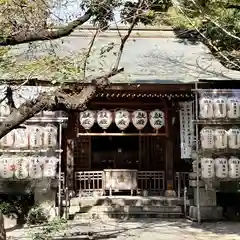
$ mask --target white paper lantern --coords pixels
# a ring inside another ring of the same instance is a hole
[[[15,132],[16,131],[12,131],[10,132],[0,139],[0,143],[1,147],[8,148],[12,148],[14,146]]]
[[[47,156],[44,160],[43,172],[43,176],[49,178],[54,178],[56,175],[56,170],[58,159],[54,157],[47,158]]]
[[[227,158],[223,157],[221,158],[216,158],[215,161],[215,169],[216,177],[221,179],[229,177],[228,176],[228,162]]]
[[[30,157],[29,160],[29,177],[32,179],[41,179],[43,176],[43,157]]]
[[[112,117],[112,113],[109,111],[104,109],[100,111],[98,111],[97,116],[97,122],[100,127],[105,130],[111,125],[113,119]]]
[[[126,110],[122,110],[124,109],[120,110],[119,110],[115,112],[115,123],[116,125],[120,130],[124,130],[129,126],[130,122],[130,113]]]
[[[230,128],[227,133],[228,137],[228,147],[231,149],[239,149],[240,147],[240,129],[236,127],[232,127],[234,128]]]
[[[227,101],[227,117],[231,119],[236,119],[240,117],[240,103],[238,98],[228,98]]]
[[[31,149],[33,148],[37,148],[41,149],[43,145],[43,128],[41,126],[35,125],[32,125],[28,126],[29,141],[29,145]]]
[[[2,156],[1,159],[1,163],[3,164],[2,166],[1,173],[1,177],[6,178],[4,179],[9,179],[13,178],[16,167],[15,166],[15,161],[13,157],[11,158],[7,156]]]
[[[58,130],[56,126],[51,124],[49,124],[42,130],[44,131],[43,134],[43,144],[45,148],[56,148],[57,146],[57,136]]]
[[[142,130],[146,125],[148,121],[148,119],[147,112],[142,110],[137,110],[132,113],[132,121],[133,125],[139,130]]]
[[[213,149],[214,147],[214,129],[208,127],[204,127],[206,128],[203,128],[200,132],[201,145],[203,149]]]
[[[229,177],[233,179],[237,179],[240,178],[240,162],[239,158],[235,157],[231,157],[229,160]]]
[[[228,145],[228,138],[227,131],[225,129],[221,128],[217,128],[216,130],[215,128],[214,135],[214,145],[216,149],[226,149]]]
[[[14,130],[15,134],[14,148],[18,149],[19,148],[28,148],[29,143],[28,140],[28,131],[27,126],[22,126],[26,128],[19,128]]]
[[[213,105],[212,98],[206,97],[202,97],[204,98],[200,98],[199,102],[200,112],[199,111],[200,115],[200,118],[206,119],[210,119],[213,118]]]
[[[15,164],[16,168],[15,173],[14,172],[16,178],[19,179],[26,179],[28,176],[28,169],[29,165],[28,158],[24,157],[16,157],[15,160]]]
[[[95,122],[95,113],[93,111],[87,110],[85,111],[80,113],[80,123],[84,129],[88,130],[92,128]]]
[[[0,103],[0,113],[1,117],[6,117],[10,115],[10,110],[9,106],[8,106],[6,101],[2,101],[4,102]]]
[[[219,98],[214,98],[213,102],[214,112],[214,117],[217,118],[225,118],[227,115],[227,99],[224,97],[217,97]]]
[[[158,130],[164,126],[165,125],[165,121],[164,112],[160,110],[157,109],[155,110],[151,112],[150,111],[149,117],[149,121],[151,125],[154,129]]]
[[[202,170],[201,172],[202,178],[207,179],[213,178],[215,175],[214,166],[214,162],[213,158],[202,158],[201,161],[201,170]]]

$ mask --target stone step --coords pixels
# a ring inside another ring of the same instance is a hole
[[[138,207],[134,206],[121,206],[123,207],[115,206],[94,206],[90,209],[89,209],[85,212],[83,211],[78,213],[74,215],[74,219],[80,220],[81,219],[103,218],[140,218],[138,217],[145,218],[179,218],[183,216],[182,209],[180,206],[170,206],[165,207],[145,206]]]
[[[117,206],[94,206],[86,211],[86,209],[84,208],[80,209],[80,213],[89,212],[113,212],[117,213],[118,212],[123,213],[127,213],[131,214],[143,212],[146,213],[182,213],[182,209],[181,206],[163,206],[159,207],[153,206],[121,206],[115,205]]]
[[[82,207],[89,206],[110,206],[114,205],[125,206],[160,206],[183,206],[183,199],[174,198],[158,197],[100,197],[96,198],[75,198],[71,199],[70,204],[72,206],[78,206]]]

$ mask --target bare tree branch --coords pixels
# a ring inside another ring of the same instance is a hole
[[[44,29],[39,31],[39,32],[28,30],[19,32],[14,35],[8,36],[2,40],[0,42],[0,46],[5,46],[16,45],[24,43],[32,42],[36,41],[51,40],[60,38],[66,36],[70,35],[77,27],[83,24],[88,21],[91,18],[92,14],[92,12],[90,8],[84,15],[75,20],[71,22],[67,25],[59,29],[55,30]]]

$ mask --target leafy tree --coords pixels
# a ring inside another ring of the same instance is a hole
[[[172,6],[168,10],[166,22],[179,30],[184,30],[182,31],[177,31],[178,37],[189,37],[195,40],[201,40],[221,62],[225,66],[228,68],[240,71],[240,2],[237,0],[172,0]]]

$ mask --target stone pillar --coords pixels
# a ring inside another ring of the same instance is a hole
[[[199,171],[200,178],[199,181],[199,196],[200,210],[200,214],[201,220],[221,220],[222,218],[222,207],[218,207],[217,205],[216,196],[216,190],[211,186],[209,189],[208,185],[208,183],[202,180],[201,177],[201,169],[196,166],[196,161],[197,160],[193,161],[193,171],[195,172],[190,173],[189,178],[189,186],[193,188],[193,200],[190,206],[189,211],[189,215],[193,220],[197,220],[198,213],[197,206],[197,171]]]
[[[34,196],[35,204],[36,204],[43,209],[47,217],[48,215],[49,220],[51,220],[57,216],[56,201],[57,189],[51,187],[51,180],[49,179],[43,179],[36,184],[34,190]]]
[[[6,232],[4,226],[4,218],[2,213],[0,211],[0,240],[6,240]]]

